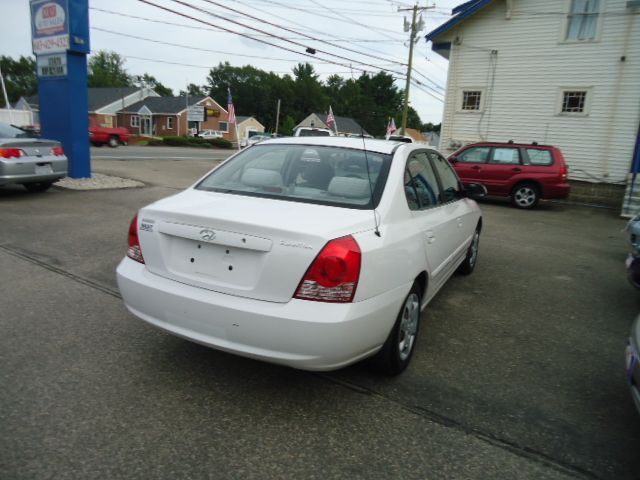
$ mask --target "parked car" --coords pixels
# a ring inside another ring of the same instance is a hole
[[[33,138],[31,133],[22,130],[5,123],[0,123],[0,186],[10,184],[21,184],[28,190],[32,192],[39,192],[46,191],[57,180],[67,175],[68,161],[60,142],[46,139]]]
[[[248,138],[243,139],[241,142],[241,147],[248,147],[269,139],[273,137],[269,134],[255,134]]]
[[[210,130],[204,130],[199,132],[197,136],[204,139],[208,139],[223,138],[223,133],[219,131],[208,129]]]
[[[524,209],[534,208],[541,199],[563,199],[569,196],[570,186],[567,182],[568,169],[562,153],[557,147],[534,144],[527,144],[484,142],[467,145],[451,155],[449,159],[464,184],[479,183],[486,187],[489,195],[509,197],[514,206]]]
[[[419,332],[420,312],[456,270],[470,274],[476,265],[482,221],[480,209],[468,193],[484,191],[482,186],[470,186],[466,192],[446,159],[428,148],[382,141],[341,138],[287,138],[270,140],[235,154],[187,190],[142,208],[131,222],[127,254],[117,268],[118,284],[128,310],[143,320],[176,335],[231,353],[309,370],[333,370],[371,356],[386,371],[395,375],[406,368],[414,351]]]
[[[390,135],[386,137],[386,140],[401,142],[406,143],[414,143],[414,139],[412,137],[404,135]]]
[[[626,350],[626,368],[627,378],[630,388],[632,397],[636,407],[640,413],[640,315],[634,322],[631,331]]]
[[[324,128],[310,127],[300,127],[294,130],[293,137],[327,137],[331,136],[332,137],[336,135],[332,130]]]
[[[627,271],[627,277],[630,283],[636,288],[640,289],[640,214],[638,214],[629,221],[625,229],[625,230],[629,235],[629,240],[631,248],[625,263]]]
[[[107,145],[113,148],[115,148],[121,145],[127,145],[129,141],[129,131],[125,128],[117,128],[102,126],[94,121],[90,121],[89,133],[90,141],[94,146],[98,146]]]

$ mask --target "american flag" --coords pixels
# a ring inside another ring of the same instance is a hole
[[[332,107],[330,105],[328,116],[327,114],[326,120],[325,122],[328,127],[334,130],[336,130],[336,123],[335,118],[332,111]]]
[[[228,122],[234,124],[236,123],[236,119],[235,110],[230,89],[228,89]]]
[[[387,128],[387,136],[388,136],[394,133],[397,129],[396,127],[394,118],[391,118]]]

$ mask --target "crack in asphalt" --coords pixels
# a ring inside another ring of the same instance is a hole
[[[334,377],[325,373],[314,373],[316,377],[363,395],[368,395],[383,399],[396,405],[406,411],[427,419],[439,425],[456,430],[536,463],[541,464],[562,473],[585,479],[602,480],[599,476],[581,467],[555,458],[545,453],[499,436],[464,424],[452,418],[443,415],[424,407],[406,404],[385,395],[377,391],[350,381]],[[122,299],[121,293],[117,290],[50,264],[24,252],[21,249],[4,244],[0,244],[0,249],[8,254],[33,264],[118,299]]]

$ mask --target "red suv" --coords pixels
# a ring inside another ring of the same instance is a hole
[[[570,186],[567,182],[568,169],[561,151],[555,147],[535,144],[497,143],[482,142],[467,145],[450,156],[449,160],[464,184],[481,183],[487,188],[488,195],[510,197],[514,206],[525,209],[535,207],[540,199],[560,199],[567,198],[570,192]]]

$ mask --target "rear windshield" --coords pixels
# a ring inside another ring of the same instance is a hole
[[[32,136],[27,132],[8,124],[0,123],[0,138],[28,138]]]
[[[300,131],[298,136],[305,137],[313,137],[326,136],[330,136],[330,132],[325,130],[318,130],[304,129]]]
[[[391,155],[363,151],[336,147],[293,145],[270,145],[259,144],[240,153],[214,171],[195,187],[196,189],[226,193],[263,197],[360,209],[371,209],[376,207],[383,192],[391,161]]]

